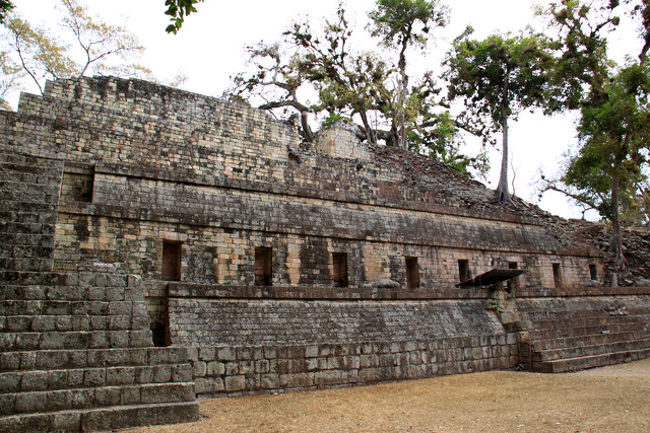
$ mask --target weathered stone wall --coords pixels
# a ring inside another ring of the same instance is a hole
[[[464,337],[442,337],[431,340],[409,339],[405,341],[328,344],[248,346],[203,346],[190,349],[190,359],[192,363],[197,395],[203,397],[318,389],[335,387],[361,385],[382,381],[417,379],[438,376],[510,368],[517,364],[517,346],[514,334]]]
[[[336,153],[325,154],[303,147],[293,128],[243,105],[166,88],[139,81],[101,78],[75,82],[48,83],[45,97],[24,96],[20,105],[20,122],[6,133],[17,145],[42,142],[55,143],[67,158],[61,193],[63,203],[56,233],[55,269],[62,272],[83,269],[100,263],[143,275],[146,279],[159,278],[162,239],[183,241],[183,280],[203,283],[250,284],[253,248],[263,246],[274,248],[274,284],[331,284],[331,252],[347,252],[351,287],[384,277],[404,281],[404,256],[418,257],[422,285],[448,287],[458,282],[458,260],[469,260],[472,275],[515,261],[529,272],[520,280],[523,286],[554,285],[550,263],[560,263],[563,269],[563,285],[574,286],[588,279],[588,264],[598,263],[598,257],[586,249],[577,249],[524,213],[506,212],[491,205],[490,191],[440,165],[440,176],[419,175],[406,159],[399,161],[382,159],[354,140],[349,130],[343,136],[322,134],[326,142],[334,140]]]
[[[166,423],[195,420],[198,416],[191,370],[185,349],[153,348],[148,316],[140,277],[96,270],[63,274],[52,273],[55,232],[65,155],[58,151],[56,142],[26,133],[24,146],[18,146],[15,140],[22,128],[22,118],[14,113],[0,113],[0,193],[2,200],[0,211],[0,401],[0,432],[69,431],[104,431],[137,425]]]
[[[414,291],[410,293],[397,289],[329,289],[296,290],[289,287],[260,288],[235,286],[229,287],[174,283],[168,285],[170,338],[173,343],[197,348],[190,355],[198,395],[203,396],[313,389],[374,383],[378,381],[411,379],[512,367],[518,362],[515,334],[507,334],[494,313],[486,311],[482,300],[441,301],[428,299],[430,291]],[[487,291],[471,290],[461,296],[486,297]]]
[[[242,345],[261,346],[274,344],[347,343],[374,342],[429,341],[440,338],[503,334],[503,328],[496,317],[487,313],[480,301],[401,301],[387,302],[379,300],[351,301],[299,300],[269,300],[226,299],[216,300],[170,298],[169,303],[170,326],[172,342],[183,346],[200,345]]]
[[[84,408],[121,403],[148,406],[141,410],[160,421],[167,406],[180,403],[191,417],[197,414],[190,398],[193,377],[199,395],[235,394],[330,387],[513,367],[524,351],[528,364],[551,361],[560,348],[537,347],[527,323],[548,323],[547,335],[560,335],[550,324],[559,319],[573,330],[569,317],[598,321],[598,302],[587,305],[563,299],[512,303],[506,312],[488,289],[459,289],[459,261],[466,261],[471,275],[514,266],[527,271],[511,287],[513,297],[581,296],[593,265],[602,279],[604,270],[599,253],[547,228],[539,213],[494,204],[492,191],[441,164],[393,149],[358,144],[352,131],[322,131],[315,146],[302,143],[294,128],[248,106],[132,80],[99,78],[47,84],[45,97],[23,95],[18,113],[0,113],[0,191],[10,199],[2,210],[0,264],[4,279],[0,326],[0,346],[11,354],[0,356],[0,381],[6,388],[3,398],[11,408],[0,422],[12,423],[27,417],[9,418],[30,402],[49,411],[50,385],[63,369],[68,378],[52,390],[86,401]],[[23,353],[57,351],[53,365],[40,365],[46,372],[21,371]],[[271,248],[271,282],[256,286],[256,248]],[[334,254],[347,254],[347,284],[336,283]],[[178,276],[163,267],[163,251],[180,251]],[[106,428],[118,428],[127,411],[105,417],[90,418]],[[417,287],[408,287],[406,258],[417,258]],[[62,279],[44,284],[30,280],[53,268]],[[148,404],[158,390],[162,399],[180,398],[159,410]],[[112,282],[130,273],[144,279],[136,287]],[[42,421],[56,426],[57,417],[33,418],[23,431]],[[158,344],[177,345],[168,349],[151,349],[150,323]],[[35,377],[46,377],[48,389],[31,389]],[[645,352],[644,342],[630,343],[637,356]],[[628,315],[620,321],[631,325],[641,323]],[[83,369],[83,383],[69,369]],[[69,425],[85,426],[82,414]],[[145,315],[143,294],[147,297],[149,320]],[[603,295],[601,286],[588,293]],[[29,201],[35,191],[42,201]]]
[[[650,354],[650,288],[599,288],[588,293],[564,292],[549,293],[544,297],[513,298],[512,304],[502,319],[508,329],[518,334],[520,361],[525,367],[538,371],[549,372],[565,372],[647,358]]]

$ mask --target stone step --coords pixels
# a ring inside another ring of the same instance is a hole
[[[108,300],[104,299],[90,300],[84,300],[83,288],[70,288],[68,294],[64,293],[68,288],[64,287],[55,295],[51,294],[52,290],[48,291],[48,299],[28,300],[0,300],[0,311],[6,316],[35,315],[51,315],[55,316],[68,315],[129,315],[134,314],[134,306],[139,300],[129,299],[125,300],[117,299]],[[70,298],[65,298],[65,296],[70,296]],[[104,289],[104,297],[106,293]]]
[[[51,188],[41,191],[41,188],[29,190],[23,188],[19,190],[5,189],[0,189],[1,190],[8,203],[4,209],[11,209],[10,204],[14,204],[14,209],[20,209],[23,204],[36,204],[45,205],[53,203],[58,203],[59,194],[57,189]]]
[[[7,211],[11,210],[16,212],[27,213],[43,214],[47,215],[51,215],[56,212],[57,206],[56,204],[39,202],[34,202],[14,201],[9,199],[9,197],[3,197],[3,211]]]
[[[14,156],[10,156],[0,153],[0,169],[9,174],[23,174],[32,175],[27,179],[33,179],[32,182],[37,183],[42,183],[42,179],[52,181],[60,179],[60,172],[51,166],[51,160],[35,158],[23,158],[23,160],[18,159]],[[18,181],[22,178],[13,177],[13,176],[5,180]]]
[[[0,373],[0,395],[11,393],[56,390],[88,388],[103,386],[132,385],[144,384],[178,382],[192,382],[192,366],[188,363],[180,364],[165,364],[136,366],[98,367],[67,369],[15,371],[4,372]]]
[[[19,223],[29,223],[52,224],[56,224],[56,216],[51,213],[31,212],[24,212],[20,210],[14,210],[0,209],[0,231],[5,230],[6,224]]]
[[[18,414],[61,411],[123,405],[161,403],[184,402],[195,400],[194,382],[176,382],[174,383],[159,383],[130,385],[126,384],[81,388],[39,391],[0,394],[0,414],[4,416]],[[129,378],[121,378],[118,374],[115,380],[129,380]]]
[[[140,327],[135,330],[129,330],[132,318],[124,315],[124,324],[119,316],[113,316],[108,320],[115,325],[116,330],[98,330],[61,332],[57,331],[29,332],[0,332],[0,351],[5,352],[39,350],[82,349],[119,348],[134,347],[147,347],[152,344],[151,331]]]
[[[577,317],[569,318],[562,318],[543,320],[535,320],[531,321],[531,328],[542,331],[551,330],[556,330],[559,328],[580,328],[597,326],[607,324],[625,324],[639,321],[643,322],[647,321],[650,317],[646,310],[638,313],[640,314],[629,314],[617,316],[603,315],[602,312],[599,316],[587,318],[581,315]]]
[[[18,257],[11,259],[0,259],[0,270],[19,271],[50,272],[53,267],[53,259],[49,258],[45,259],[36,257]]]
[[[35,155],[20,153],[16,152],[15,149],[0,146],[0,159],[5,164],[32,167],[36,165],[43,167],[51,167],[52,163],[52,159],[48,158],[42,158]]]
[[[55,431],[59,432],[110,431],[131,427],[168,424],[196,421],[199,417],[199,407],[196,401],[190,402],[160,403],[104,407],[104,408],[29,414],[29,415],[0,417],[0,433],[26,433]]]
[[[599,355],[603,354],[638,350],[650,348],[650,339],[642,340],[622,341],[603,344],[578,346],[574,347],[554,349],[539,351],[534,350],[531,354],[533,361],[549,361],[561,359]]]
[[[612,333],[635,332],[647,332],[644,328],[648,322],[631,321],[626,322],[595,324],[591,326],[582,326],[566,327],[558,326],[555,330],[551,329],[541,330],[537,329],[529,330],[529,339],[533,341],[551,339],[590,336],[602,334],[607,332]]]
[[[34,233],[0,233],[0,243],[5,247],[8,245],[17,245],[31,248],[44,247],[52,248],[54,245],[53,234]]]
[[[21,335],[25,338],[29,338],[35,333],[44,333],[51,332],[55,333],[52,337],[57,340],[64,338],[83,340],[87,332],[96,331],[142,330],[146,331],[146,324],[140,316],[112,314],[96,315],[71,314],[69,315],[36,315],[32,316],[18,315],[0,316],[0,333],[10,332],[14,335]],[[43,347],[43,349],[52,349],[55,347]],[[26,348],[31,350],[34,348]]]
[[[54,350],[11,352],[0,353],[0,372],[36,370],[49,370],[72,369],[117,366],[115,367],[158,365],[165,364],[182,364],[187,362],[187,349],[180,347],[145,347],[139,348],[94,349],[76,350]]]
[[[541,361],[532,363],[532,371],[548,373],[558,373],[576,371],[592,368],[634,361],[650,357],[650,348],[619,352],[588,356],[562,359],[550,361]]]
[[[53,235],[55,230],[54,223],[44,224],[37,222],[18,221],[10,222],[2,221],[4,222],[0,222],[0,231],[4,234],[10,235],[25,234],[30,234]]]
[[[650,333],[637,331],[630,331],[626,332],[614,333],[609,332],[586,336],[570,337],[542,340],[537,340],[530,342],[534,351],[538,351],[576,347],[582,345],[594,345],[612,343],[642,339],[646,336],[650,338]]]

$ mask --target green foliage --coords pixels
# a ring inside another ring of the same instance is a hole
[[[10,16],[5,24],[5,33],[2,40],[5,65],[2,71],[2,86],[6,86],[3,97],[13,88],[19,85],[26,76],[33,81],[42,93],[42,84],[44,79],[76,78],[89,74],[128,76],[140,75],[146,77],[150,77],[150,72],[132,60],[143,51],[134,36],[121,27],[107,24],[89,16],[83,7],[75,0],[60,0],[59,4],[64,14],[60,26],[68,35],[67,40],[73,41],[72,47],[59,39],[51,29],[35,27],[16,14]]]
[[[348,117],[335,113],[330,112],[327,117],[322,120],[321,124],[321,128],[329,128],[333,127],[336,123],[341,122],[350,122],[353,120]]]
[[[167,8],[165,14],[170,16],[171,23],[166,28],[166,32],[176,34],[181,28],[184,22],[186,16],[188,16],[192,13],[197,11],[195,5],[205,0],[165,0],[165,5]]]
[[[450,99],[460,98],[466,103],[467,117],[481,132],[486,129],[480,125],[490,124],[496,129],[501,129],[503,137],[501,173],[497,191],[499,201],[511,203],[507,176],[508,168],[508,120],[516,117],[522,110],[540,106],[549,112],[556,109],[553,86],[551,86],[548,72],[554,61],[548,40],[542,35],[536,34],[507,37],[497,34],[488,36],[485,40],[470,39],[473,29],[469,26],[455,41],[445,61],[446,71],[444,75],[449,81],[448,94]]]
[[[614,13],[620,2],[616,1],[603,0],[595,2],[586,2],[579,0],[564,0],[552,4],[545,10],[540,10],[539,14],[548,17],[550,21],[550,26],[558,31],[559,37],[555,42],[555,48],[560,51],[560,56],[554,68],[555,83],[561,91],[559,95],[560,99],[567,108],[573,110],[590,101],[585,101],[586,97],[592,98],[594,103],[598,103],[604,96],[603,87],[609,76],[612,65],[607,56],[607,41],[604,33],[620,25],[620,16]],[[585,92],[585,85],[589,86],[592,92]]]
[[[472,158],[459,152],[459,124],[439,102],[439,91],[431,72],[411,79],[412,84],[403,89],[407,81],[401,80],[403,71],[396,65],[385,59],[384,52],[357,52],[353,49],[352,30],[340,6],[334,19],[325,21],[321,32],[313,31],[308,23],[295,23],[284,34],[284,41],[273,44],[262,44],[248,48],[253,70],[249,73],[238,74],[234,79],[237,91],[245,97],[262,99],[261,109],[283,110],[282,116],[289,116],[291,112],[297,112],[301,120],[303,137],[310,142],[313,137],[309,124],[309,118],[324,116],[323,126],[328,126],[338,119],[352,119],[358,123],[359,132],[371,144],[382,142],[388,145],[396,145],[440,159],[463,171],[473,168],[479,171],[487,170],[484,157]],[[405,131],[405,145],[401,146],[398,142],[400,126]],[[317,95],[314,101],[299,97],[305,94]]]
[[[647,53],[650,43],[650,2],[646,0],[603,0],[590,2],[575,0],[563,0],[542,11],[558,31],[557,46],[561,54],[554,70],[555,81],[562,90],[560,100],[567,109],[580,108],[581,118],[578,126],[580,146],[577,152],[570,156],[565,173],[559,180],[565,186],[560,186],[558,181],[547,180],[543,191],[554,190],[568,195],[585,208],[597,210],[602,217],[612,222],[612,236],[610,244],[618,271],[625,267],[620,230],[621,212],[631,214],[628,210],[638,207],[634,203],[646,193],[642,186],[647,184],[646,174],[650,125],[648,106],[649,76]],[[618,68],[609,58],[607,50],[607,34],[621,25],[623,17],[639,22],[640,38],[643,43],[636,65],[630,61],[624,68]]]
[[[454,41],[452,50],[445,59],[446,71],[445,76],[449,82],[449,99],[462,98],[475,116],[492,122],[500,129],[503,118],[502,107],[506,107],[509,119],[515,117],[523,110],[534,107],[553,108],[553,89],[550,85],[547,72],[553,63],[553,58],[548,40],[541,34],[511,37],[494,34],[483,40],[469,39],[473,29],[469,28]]]
[[[377,0],[376,9],[368,13],[374,25],[372,32],[373,36],[380,36],[386,46],[404,46],[410,44],[417,44],[424,46],[427,41],[426,35],[430,32],[432,26],[444,27],[448,20],[448,9],[441,6],[438,1],[416,0]],[[421,28],[419,32],[414,27],[419,24]]]
[[[0,23],[4,23],[5,19],[7,15],[14,7],[14,5],[8,0],[0,0]]]
[[[612,182],[616,182],[618,190],[618,197],[624,207],[632,207],[638,193],[638,186],[648,179],[642,168],[648,163],[648,153],[650,149],[650,106],[647,101],[650,90],[650,77],[647,65],[633,65],[625,67],[600,90],[608,97],[602,104],[584,106],[581,111],[581,117],[578,129],[581,146],[576,154],[570,158],[568,168],[561,180],[569,187],[577,199],[597,210],[603,218],[610,220],[617,217],[614,213],[618,204],[612,204]]]
[[[408,148],[409,123],[413,120],[413,93],[409,94],[409,77],[406,72],[407,61],[406,52],[409,47],[414,45],[424,48],[432,28],[445,26],[447,22],[448,10],[436,0],[377,0],[375,9],[369,13],[373,26],[371,35],[381,37],[385,47],[397,49],[399,53],[397,64],[399,75],[396,80],[397,84],[394,94],[387,106],[391,111],[390,115],[392,119],[392,134],[391,141],[401,148]]]

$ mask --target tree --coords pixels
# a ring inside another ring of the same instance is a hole
[[[599,104],[582,106],[578,128],[580,144],[578,152],[570,157],[567,168],[561,180],[566,186],[566,190],[550,183],[546,188],[567,193],[585,206],[597,210],[602,217],[612,222],[613,229],[611,247],[615,260],[617,270],[622,270],[625,266],[620,228],[621,209],[633,207],[639,193],[639,186],[648,181],[643,169],[647,166],[650,149],[650,107],[648,100],[650,93],[650,74],[646,63],[640,65],[635,64],[625,67],[599,90],[605,95],[605,101]]]
[[[496,188],[498,202],[512,204],[508,182],[508,156],[509,152],[508,131],[508,121],[518,115],[522,110],[537,107],[551,108],[551,91],[547,71],[553,61],[548,42],[542,35],[507,37],[499,35],[492,35],[483,40],[470,39],[473,30],[469,28],[454,41],[452,50],[447,54],[445,75],[449,81],[449,99],[462,98],[472,117],[493,123],[502,133],[502,155],[501,170],[497,190]]]
[[[301,101],[298,96],[298,89],[305,84],[305,79],[301,74],[295,62],[285,60],[285,56],[279,43],[269,45],[261,43],[254,47],[248,47],[249,56],[257,71],[250,76],[245,76],[242,72],[233,78],[235,86],[235,93],[247,100],[253,93],[265,101],[259,108],[269,110],[281,108],[285,109],[289,108],[298,112],[301,120],[301,131],[304,139],[308,142],[313,142],[313,134],[307,118],[314,109],[311,104]]]
[[[382,52],[357,52],[353,50],[352,33],[343,8],[339,7],[335,20],[326,20],[321,32],[313,31],[308,23],[296,23],[284,33],[284,41],[273,44],[262,44],[248,48],[254,72],[238,74],[234,79],[236,92],[248,99],[263,99],[260,108],[297,113],[300,117],[303,138],[310,142],[313,137],[309,123],[310,119],[325,117],[325,123],[341,118],[359,122],[359,137],[372,144],[383,142],[388,145],[396,145],[395,97],[397,93],[395,85],[401,74],[398,67],[385,60]],[[448,110],[439,103],[439,92],[432,73],[412,79],[403,103],[402,120],[406,134],[406,148],[441,160],[463,171],[471,167],[483,173],[487,168],[485,155],[470,157],[459,152],[459,129],[464,125],[450,116]],[[304,95],[316,95],[310,103]]]
[[[398,88],[396,93],[397,98],[392,105],[393,116],[393,142],[400,148],[407,149],[407,113],[409,109],[408,92],[409,78],[406,72],[407,63],[406,58],[406,50],[413,45],[421,47],[426,47],[427,36],[433,27],[445,27],[448,17],[448,10],[435,0],[377,0],[375,9],[369,13],[374,27],[372,32],[373,36],[380,36],[385,46],[399,50],[397,66],[399,73]]]
[[[596,209],[602,217],[612,223],[612,234],[610,245],[615,261],[615,273],[625,269],[620,228],[620,211],[640,195],[638,186],[645,183],[644,168],[647,164],[648,146],[648,67],[647,52],[650,45],[650,3],[646,0],[618,0],[587,2],[576,0],[563,0],[542,11],[550,20],[551,25],[557,29],[560,55],[553,72],[561,91],[561,101],[566,109],[580,108],[581,116],[578,127],[580,143],[578,151],[570,157],[565,171],[559,180],[547,180],[542,192],[553,190],[563,193],[588,209]],[[642,44],[636,65],[630,61],[625,67],[619,68],[609,59],[607,49],[607,34],[619,26],[622,18],[627,16],[640,21],[640,37]]]
[[[75,0],[59,0],[64,14],[61,25],[68,35],[68,40],[73,41],[73,48],[55,37],[50,29],[35,27],[16,14],[10,16],[5,24],[4,47],[0,53],[5,61],[3,68],[3,85],[6,89],[3,95],[27,78],[35,83],[41,93],[43,92],[43,80],[48,79],[77,78],[90,74],[99,74],[123,76],[150,76],[150,71],[132,60],[143,51],[134,36],[121,27],[107,24],[89,16],[83,7]]]
[[[192,13],[197,11],[195,5],[205,0],[165,0],[165,5],[167,9],[164,14],[171,16],[170,21],[173,22],[166,27],[166,32],[176,34],[181,28],[186,16],[188,16]]]

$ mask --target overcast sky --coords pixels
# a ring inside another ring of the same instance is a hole
[[[179,35],[168,35],[163,31],[168,22],[164,12],[163,0],[82,0],[91,15],[113,24],[124,24],[147,49],[140,63],[150,68],[159,80],[170,81],[181,72],[187,77],[182,89],[218,97],[230,84],[230,77],[246,68],[245,46],[263,40],[267,42],[278,40],[282,32],[293,21],[309,17],[316,29],[323,17],[333,17],[339,2],[335,0],[242,0],[236,1],[208,0],[198,6],[199,12],[188,17]],[[547,193],[542,201],[538,203],[536,194],[540,170],[549,177],[558,174],[566,151],[575,144],[574,114],[546,117],[539,113],[524,113],[510,128],[511,157],[515,175],[514,181],[516,194],[524,199],[538,204],[547,211],[566,217],[580,217],[581,212],[559,194]],[[449,0],[452,22],[433,39],[430,50],[417,55],[413,67],[436,69],[453,39],[469,24],[475,28],[477,37],[483,37],[493,32],[517,32],[533,21],[532,2],[521,0]],[[13,0],[19,12],[32,22],[46,24],[56,31],[59,17],[53,9],[54,0]],[[374,0],[349,0],[346,5],[350,21],[361,30],[367,21],[366,13],[373,7]],[[500,161],[500,146],[490,152],[492,168],[484,182],[492,188],[496,186]]]

